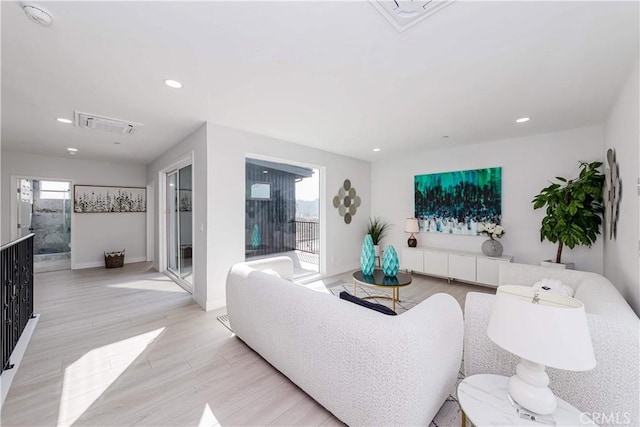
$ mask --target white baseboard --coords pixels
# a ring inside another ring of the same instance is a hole
[[[213,301],[206,300],[200,296],[194,293],[191,298],[202,308],[206,311],[210,311],[221,308],[226,306],[226,300],[221,298]]]
[[[13,380],[17,372],[24,355],[29,342],[31,338],[39,319],[39,315],[37,313],[34,318],[29,320],[25,328],[10,357],[10,362],[15,366],[11,369],[4,371],[0,377],[0,386],[1,390],[0,407],[1,408],[5,400]]]
[[[100,267],[104,267],[105,265],[104,261],[91,261],[93,262],[77,263],[72,264],[71,268],[72,270],[81,269],[93,268]],[[146,256],[127,258],[125,255],[125,264],[144,262],[146,262]]]
[[[200,307],[206,311],[206,300],[198,295],[197,296],[194,292],[192,295],[192,297],[193,301],[197,303]]]
[[[220,299],[213,300],[209,300],[207,301],[205,310],[207,311],[211,311],[217,309],[222,308],[226,306],[226,299],[222,298],[218,298]]]

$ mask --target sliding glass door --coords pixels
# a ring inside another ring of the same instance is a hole
[[[188,288],[192,288],[192,243],[193,239],[192,220],[192,166],[188,165],[166,173],[166,231],[167,271],[178,278]]]

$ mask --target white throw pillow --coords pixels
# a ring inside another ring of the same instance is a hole
[[[574,293],[573,289],[569,286],[563,284],[560,280],[554,279],[543,279],[532,286],[536,289],[541,289],[550,292],[570,297],[573,297]]]

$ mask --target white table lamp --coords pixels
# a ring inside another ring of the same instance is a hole
[[[546,415],[554,413],[557,405],[555,396],[549,388],[549,378],[545,371],[545,366],[572,371],[586,371],[594,368],[596,363],[583,304],[576,299],[526,286],[508,286],[499,286],[496,294],[496,298],[489,322],[487,332],[490,339],[499,346],[522,358],[516,369],[516,374],[509,379],[508,390],[512,399],[521,406],[537,414]]]
[[[417,241],[413,233],[415,233],[419,232],[419,227],[418,220],[415,218],[407,218],[405,224],[405,232],[411,233],[411,234],[408,240],[408,246],[411,247],[416,247],[417,245]]]

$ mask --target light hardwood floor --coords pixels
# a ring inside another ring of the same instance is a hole
[[[95,426],[144,425],[153,426],[256,425],[342,425],[339,421],[222,326],[215,318],[225,309],[205,313],[191,300],[191,296],[162,274],[153,271],[150,264],[141,263],[110,270],[98,269],[53,272],[37,274],[35,280],[35,308],[41,317],[1,413],[2,426],[90,425]],[[457,283],[449,285],[443,280],[414,276],[414,284],[402,290],[402,297],[420,301],[437,292],[449,292],[461,302],[468,291],[495,292],[491,289]],[[317,286],[343,280],[350,283],[350,273],[313,283]]]

